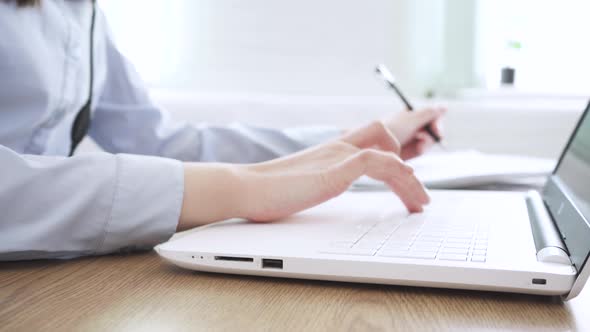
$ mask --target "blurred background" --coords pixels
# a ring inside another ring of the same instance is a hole
[[[236,121],[275,126],[322,124],[347,126],[401,109],[401,104],[374,74],[375,64],[386,63],[394,74],[399,84],[419,106],[442,104],[449,107],[448,140],[457,147],[472,147],[465,137],[478,136],[477,149],[521,153],[525,147],[537,155],[552,156],[558,153],[590,94],[590,45],[588,41],[590,1],[508,0],[284,0],[278,1],[256,0],[100,0],[100,4],[108,19],[114,37],[121,50],[134,63],[158,102],[183,119],[221,123]],[[497,141],[500,127],[504,136],[521,135],[520,140],[499,147]],[[514,83],[501,85],[501,71],[507,67],[514,69]]]
[[[507,65],[514,66],[518,71],[515,86],[526,91],[567,96],[573,94],[587,93],[590,86],[590,45],[588,41],[590,1],[510,0],[376,0],[360,2],[356,0],[285,0],[277,1],[255,0],[100,0],[119,46],[137,66],[140,72],[152,87],[190,89],[218,92],[300,94],[309,95],[378,95],[384,92],[376,83],[372,70],[375,64],[383,62],[390,66],[404,88],[415,95],[440,94],[456,94],[465,89],[493,89],[499,86],[501,68]]]

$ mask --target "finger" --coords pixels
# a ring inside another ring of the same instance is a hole
[[[409,212],[418,212],[422,210],[422,206],[429,203],[430,199],[423,185],[415,175],[413,169],[405,164],[407,168],[405,173],[394,173],[389,175],[389,180],[385,182],[392,191],[396,193],[408,208]]]
[[[424,140],[420,140],[416,141],[415,148],[417,155],[421,155],[425,153],[431,146],[435,144],[435,142],[430,136],[429,138]]]
[[[416,141],[428,143],[434,143],[434,139],[432,138],[430,134],[429,134],[424,130],[420,130],[422,131],[417,132],[414,138],[415,138]]]
[[[343,137],[343,141],[352,144],[361,149],[369,148],[376,146],[383,150],[399,154],[401,149],[400,143],[397,139],[387,128],[381,121],[375,121],[364,127],[349,133]]]
[[[409,143],[405,144],[400,155],[403,160],[408,160],[423,154],[432,146],[435,144],[434,139],[425,131],[423,130],[416,133],[413,140]]]
[[[443,129],[442,119],[440,118],[437,119],[430,123],[430,127],[435,134],[440,138],[442,138],[444,130]]]
[[[366,149],[358,153],[342,164],[339,171],[343,174],[336,174],[339,172],[333,172],[332,176],[342,179],[346,178],[347,183],[353,181],[361,175],[365,174],[372,178],[386,183],[405,205],[410,212],[417,212],[422,210],[422,205],[429,203],[429,198],[423,186],[415,176],[412,168],[401,161],[398,156],[391,153],[370,149]],[[342,188],[345,184],[340,183],[338,189]]]
[[[426,193],[426,200],[416,203],[416,200],[408,199],[417,195],[421,195],[420,191],[413,191],[412,186],[408,187],[402,183],[397,183],[394,181],[390,181],[385,183],[400,199],[406,207],[410,213],[415,213],[423,211],[423,206],[429,202],[429,198]],[[423,189],[425,193],[426,191]]]
[[[414,124],[417,128],[421,128],[425,126],[430,123],[435,121],[442,117],[446,112],[446,108],[427,108],[420,111],[414,113],[413,120]]]
[[[426,140],[415,140],[408,144],[404,146],[400,157],[404,160],[408,160],[419,156],[423,154],[434,144],[434,140],[430,139]]]
[[[434,139],[430,134],[425,131],[419,131],[415,137],[415,143],[417,151],[420,154],[424,153],[427,149],[436,143]]]

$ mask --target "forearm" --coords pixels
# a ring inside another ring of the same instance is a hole
[[[244,198],[243,182],[245,167],[238,165],[215,163],[184,163],[184,194],[182,208],[179,222],[177,230],[180,231],[214,222],[237,217],[242,217],[242,208],[240,203]]]
[[[110,253],[120,250],[147,249],[170,238],[177,226],[181,208],[183,188],[183,169],[181,163],[169,159],[129,155],[113,155],[105,153],[84,154],[72,157],[22,155],[0,145],[0,185],[0,260],[10,260],[64,258]]]

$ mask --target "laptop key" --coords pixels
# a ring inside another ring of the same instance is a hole
[[[442,243],[443,242],[432,242],[428,241],[416,240],[413,244],[414,246],[433,247],[440,247]]]
[[[479,234],[476,236],[476,240],[480,241],[484,241],[484,242],[488,240],[488,236],[487,233],[485,234]]]
[[[435,254],[438,252],[438,248],[434,248],[422,247],[424,248],[417,247],[419,248],[414,248],[410,249],[410,252],[419,253],[430,253]]]
[[[455,248],[464,249],[468,249],[470,248],[470,244],[466,243],[456,243],[450,242],[452,243],[447,243],[445,244],[445,248]]]
[[[352,247],[354,248],[358,248],[369,249],[378,248],[382,245],[381,244],[380,242],[370,241],[365,241],[361,240]]]
[[[456,243],[465,244],[469,244],[471,243],[471,239],[467,239],[453,238],[447,238],[446,241],[446,243]]]
[[[388,240],[390,241],[385,242],[384,247],[395,247],[399,246],[400,247],[407,246],[411,245],[413,241],[406,240],[404,241],[394,241]]]
[[[380,249],[382,250],[395,251],[408,251],[410,247],[409,245],[405,246],[384,246]]]
[[[467,255],[459,254],[440,254],[436,257],[440,260],[459,261],[466,261],[467,259]]]
[[[467,255],[468,251],[468,248],[452,248],[444,247],[442,250],[442,254],[456,254]]]
[[[372,256],[375,254],[376,250],[376,248],[353,248],[347,250],[346,254],[351,255],[368,256]]]
[[[380,224],[376,226],[370,231],[377,232],[379,232],[385,234],[393,232],[398,226],[397,224]]]
[[[380,256],[385,257],[406,258],[429,259],[433,259],[437,256],[435,252],[422,252],[400,251],[395,251],[383,250],[377,255]]]
[[[371,229],[375,226],[375,223],[360,223],[356,225],[355,225],[354,229],[359,230],[367,231]]]
[[[471,257],[471,261],[474,262],[486,262],[486,256],[475,255]]]
[[[414,244],[411,248],[411,250],[416,251],[432,251],[436,252],[441,247],[437,246],[433,246],[417,244]]]
[[[422,231],[419,236],[426,237],[442,238],[445,236],[445,232],[443,231],[438,231],[429,230],[425,231]]]
[[[474,251],[473,249],[473,255],[476,256],[485,256],[486,254],[486,250],[479,249],[475,249]]]
[[[338,237],[338,241],[353,242],[355,242],[359,240],[364,234],[348,234]],[[335,240],[334,242],[336,242]]]
[[[354,242],[350,241],[334,241],[329,244],[329,247],[334,248],[350,248],[353,246]]]
[[[435,238],[423,237],[419,237],[414,240],[418,243],[431,243],[439,245],[440,244],[444,241],[443,240],[442,238]]]
[[[473,236],[473,233],[452,233],[447,236],[448,238],[463,239],[467,239],[471,240]]]
[[[386,238],[383,234],[367,234],[360,239],[359,242],[366,241],[377,242],[381,244],[385,242]]]

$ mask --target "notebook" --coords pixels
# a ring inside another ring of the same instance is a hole
[[[452,189],[494,184],[520,184],[526,181],[533,181],[540,178],[542,179],[552,172],[556,164],[556,160],[551,159],[525,156],[483,153],[475,150],[463,150],[451,152],[433,152],[413,159],[408,162],[414,169],[416,175],[428,188],[447,189]],[[350,189],[354,190],[373,190],[386,189],[383,183],[365,176],[354,182]]]

